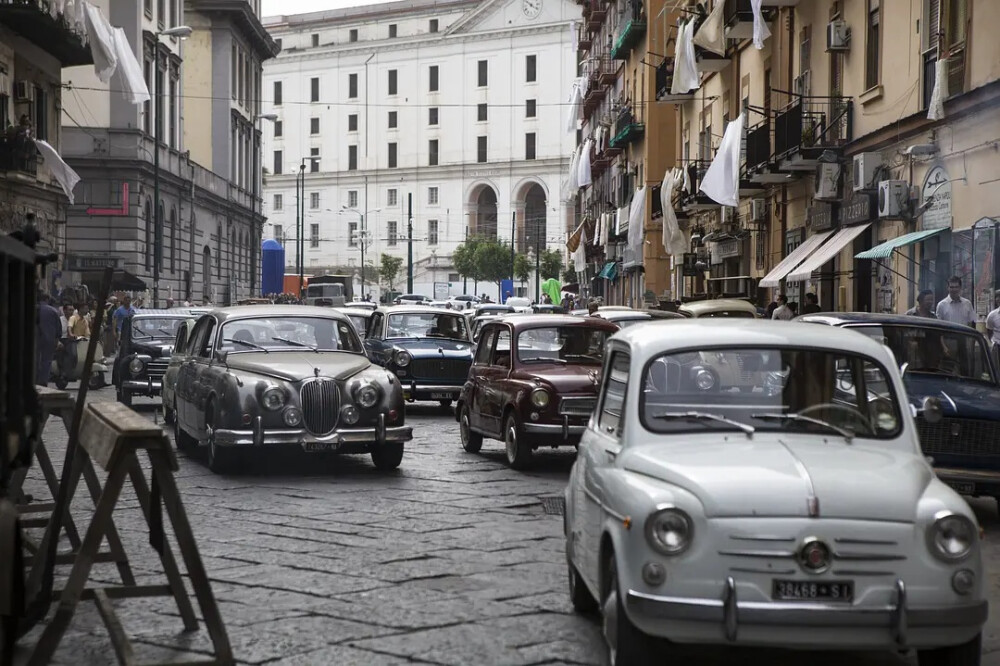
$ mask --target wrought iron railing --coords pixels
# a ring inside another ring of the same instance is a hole
[[[801,149],[834,147],[844,145],[852,140],[853,128],[853,104],[849,97],[798,97],[774,116],[774,156],[779,158]]]
[[[38,154],[33,140],[25,133],[12,133],[0,136],[0,170],[7,171],[15,171],[33,175],[37,175],[37,158]]]
[[[755,171],[766,165],[771,160],[771,122],[769,118],[765,118],[762,122],[749,129],[746,136],[746,158],[745,163],[748,171]]]

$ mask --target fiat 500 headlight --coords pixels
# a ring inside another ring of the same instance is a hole
[[[286,393],[279,387],[273,386],[266,389],[262,394],[261,399],[261,403],[264,408],[271,411],[277,410],[284,406],[286,399]]]
[[[361,385],[355,393],[355,401],[363,408],[370,408],[376,405],[380,397],[380,390],[375,384],[370,383]]]
[[[530,398],[533,405],[539,409],[543,409],[549,405],[550,401],[550,395],[544,388],[536,388],[531,393]]]
[[[129,363],[128,367],[131,374],[133,375],[137,375],[141,374],[144,369],[145,365],[142,359],[137,357],[132,359]]]
[[[693,524],[690,518],[684,511],[674,508],[667,508],[656,511],[648,517],[645,523],[645,533],[647,540],[652,548],[661,554],[670,556],[677,555],[685,551],[690,545],[693,535]]]
[[[394,359],[397,366],[402,367],[407,367],[410,363],[412,359],[411,355],[405,351],[397,351],[394,356]]]
[[[972,550],[978,535],[975,525],[966,517],[948,512],[941,512],[936,517],[934,522],[928,529],[928,544],[931,551],[937,558],[947,562],[960,561],[969,555]]]

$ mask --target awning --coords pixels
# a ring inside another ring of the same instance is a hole
[[[787,280],[794,282],[808,280],[813,271],[817,270],[836,256],[862,233],[869,228],[871,223],[843,228],[811,255],[787,276]]]
[[[611,280],[615,279],[617,272],[617,262],[607,262],[597,277]]]
[[[896,250],[921,241],[947,230],[947,228],[939,228],[908,233],[885,242],[875,247],[855,255],[855,259],[881,259],[888,258]]]
[[[779,286],[780,281],[799,264],[833,233],[832,230],[808,237],[794,250],[787,256],[758,283],[758,287],[766,288]]]
[[[122,291],[141,292],[147,289],[146,283],[141,279],[134,275],[124,270],[113,270],[111,286],[112,291]],[[103,278],[103,272],[93,271],[82,273],[81,280],[85,282],[90,282],[99,286],[100,282]]]

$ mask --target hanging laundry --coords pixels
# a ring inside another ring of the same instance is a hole
[[[575,252],[581,243],[581,239],[584,233],[585,223],[581,223],[570,235],[567,240],[566,246],[569,253]]]
[[[574,270],[578,273],[583,273],[586,269],[586,247],[587,239],[585,225],[581,225],[581,232],[580,241],[576,250],[573,254]]]
[[[598,242],[601,235],[601,227],[603,220],[603,214],[598,214],[595,219],[595,225],[594,236],[591,240],[592,244],[596,246]]]
[[[681,169],[674,168],[666,171],[661,187],[660,199],[663,221],[662,240],[664,249],[670,256],[680,257],[688,249],[688,243],[681,230],[673,207],[672,198],[673,192],[676,186],[683,181],[683,173]]]
[[[579,188],[578,179],[578,172],[581,146],[578,146],[574,152],[570,164],[567,185],[567,197],[574,196]]]
[[[64,190],[70,204],[75,204],[73,189],[80,180],[80,176],[63,160],[54,147],[45,141],[36,139],[35,144],[44,161],[44,165]]]
[[[586,187],[592,185],[591,164],[591,150],[593,145],[593,141],[588,139],[583,145],[578,167],[578,172],[577,179],[579,187]]]
[[[577,77],[572,82],[566,123],[566,132],[576,132],[580,114],[580,106],[586,91],[587,81],[587,77]]]
[[[715,53],[720,56],[725,56],[726,42],[724,28],[724,7],[725,3],[720,1],[715,3],[714,7],[693,37],[693,43],[708,51]]]
[[[682,169],[683,173],[683,181],[682,190],[687,194],[692,194],[692,184],[690,178],[690,174],[688,165],[684,165]]]
[[[753,17],[753,43],[756,49],[761,50],[764,45],[764,41],[772,35],[762,15],[762,0],[750,0]]]
[[[643,254],[644,226],[646,194],[646,187],[642,186],[635,191],[632,200],[629,213],[628,244],[635,254],[635,261],[641,262]]]
[[[675,44],[675,52],[673,76],[670,93],[676,95],[685,94],[701,86],[696,67],[693,39],[693,22],[680,22],[678,28],[678,34]]]
[[[604,214],[604,223],[602,226],[602,233],[599,241],[601,246],[606,248],[608,244],[608,240],[610,232],[610,229],[614,220],[614,214],[610,212]]]
[[[713,200],[722,205],[736,207],[739,202],[739,194],[740,156],[744,124],[744,117],[741,113],[737,119],[729,123],[719,148],[713,161],[702,180],[700,190]]]
[[[126,99],[133,105],[143,104],[151,99],[142,71],[132,51],[124,30],[119,27],[114,27],[114,44],[118,61],[116,73],[120,82],[122,91]]]
[[[928,110],[927,118],[930,120],[940,120],[945,118],[944,101],[949,97],[948,72],[948,60],[946,58],[938,60],[935,64],[935,81]]]
[[[85,7],[87,21],[86,30],[89,43],[94,62],[95,71],[98,77],[102,82],[106,83],[110,80],[118,65],[118,58],[115,46],[112,27],[99,8],[91,4],[87,3]]]

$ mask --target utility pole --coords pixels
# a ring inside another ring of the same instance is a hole
[[[407,293],[413,293],[413,245],[412,222],[412,192],[408,194],[408,205],[407,209],[408,221],[408,260],[407,283]]]
[[[536,304],[540,302],[540,254],[538,234],[536,232],[535,247],[536,262],[535,269],[535,300]]]
[[[364,213],[360,213],[360,218],[359,225],[360,229],[359,234],[360,238],[361,258],[361,268],[360,272],[361,286],[361,299],[364,300],[365,294],[365,249],[367,241],[367,237],[365,229],[365,217]]]
[[[297,198],[299,202],[299,210],[297,222],[297,227],[298,237],[297,241],[299,262],[299,297],[301,300],[304,296],[304,249],[304,194],[305,164],[304,161],[300,164],[299,175],[297,179]],[[301,179],[301,186],[299,186],[299,179]]]
[[[516,217],[516,212],[512,210],[511,225],[511,250],[510,255],[511,277],[512,285],[515,279],[514,272],[515,250]]]

